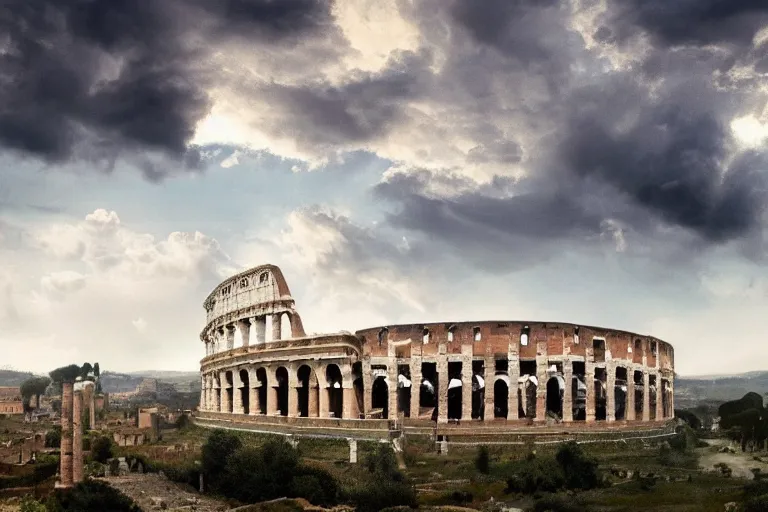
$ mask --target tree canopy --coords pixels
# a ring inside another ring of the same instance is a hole
[[[46,389],[51,384],[51,378],[42,376],[44,377],[33,377],[28,379],[21,384],[20,389],[21,394],[24,400],[28,400],[33,396],[39,396],[45,393]]]
[[[742,450],[746,450],[747,443],[752,442],[759,446],[763,445],[768,437],[768,411],[764,408],[762,395],[754,392],[749,392],[740,399],[724,403],[719,407],[718,411],[720,418],[720,427],[724,429],[732,429],[738,432],[741,439]]]
[[[74,364],[58,368],[50,372],[49,375],[52,381],[60,384],[66,382],[74,382],[81,373],[81,367],[77,365]]]

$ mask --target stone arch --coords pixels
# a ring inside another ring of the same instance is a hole
[[[410,417],[411,401],[411,391],[412,383],[409,365],[398,365],[397,398],[397,407],[398,413],[402,413],[404,417]]]
[[[288,369],[283,366],[279,366],[275,371],[275,386],[276,391],[277,407],[281,416],[288,416],[288,409],[289,375]]]
[[[508,418],[508,405],[509,389],[508,378],[503,378],[506,376],[499,376],[494,383],[494,418]]]
[[[379,376],[373,382],[371,391],[372,401],[371,401],[373,409],[382,409],[382,418],[388,418],[389,410],[389,387],[385,376]]]
[[[233,413],[234,384],[233,379],[233,371],[230,370],[225,372],[225,411],[223,412]]]
[[[258,408],[259,414],[267,415],[268,393],[269,384],[267,370],[263,367],[257,369],[255,373],[256,381],[258,384],[258,390],[257,395],[258,399]]]
[[[622,367],[617,367],[615,371],[614,398],[614,419],[618,421],[625,420],[626,416],[627,395],[628,389],[628,372],[626,368]]]
[[[342,418],[343,414],[343,400],[344,396],[343,379],[342,373],[340,367],[336,364],[331,363],[326,366],[325,374],[328,400],[328,408],[329,416],[337,418]]]
[[[308,365],[304,364],[299,367],[297,373],[298,386],[297,389],[298,408],[300,417],[319,417],[319,386],[318,379],[314,370]]]
[[[548,379],[546,386],[546,411],[548,415],[553,415],[558,419],[562,419],[563,411],[563,400],[564,382],[561,376],[555,375]]]
[[[247,369],[240,369],[239,374],[241,385],[240,389],[235,390],[240,393],[240,398],[242,406],[242,414],[250,414],[250,378],[249,373]]]

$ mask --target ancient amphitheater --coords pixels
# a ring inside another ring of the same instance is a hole
[[[673,382],[674,354],[672,345],[655,338],[612,329],[555,322],[494,321],[391,325],[334,334],[306,335],[285,278],[278,267],[265,264],[234,276],[217,286],[204,302],[207,323],[199,336],[206,349],[201,364],[202,392],[197,419],[212,424],[242,425],[248,428],[342,430],[351,436],[363,432],[386,432],[394,428],[433,429],[433,433],[486,432],[516,432],[535,429],[566,431],[608,430],[658,426],[674,416]]]

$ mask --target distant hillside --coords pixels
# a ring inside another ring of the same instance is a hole
[[[30,372],[17,371],[13,370],[0,369],[0,386],[18,386],[26,380],[35,375]]]
[[[103,371],[100,376],[101,387],[106,393],[129,392],[134,391],[144,378],[143,376],[133,375],[114,372]]]
[[[175,371],[161,371],[152,370],[148,371],[130,372],[130,375],[156,379],[161,382],[172,384],[178,392],[200,391],[201,385],[199,372],[195,371],[191,372]]]
[[[690,408],[703,401],[718,402],[733,400],[741,397],[748,392],[755,392],[761,395],[768,395],[768,372],[757,372],[731,375],[693,376],[689,377],[677,376],[675,382],[675,408]]]

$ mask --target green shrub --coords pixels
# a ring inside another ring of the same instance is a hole
[[[475,460],[475,466],[478,471],[483,474],[488,474],[490,469],[490,457],[489,450],[487,446],[479,446],[477,454]]]
[[[337,504],[340,498],[341,490],[337,481],[329,472],[321,468],[305,466],[299,466],[294,475],[292,485],[292,491],[289,495],[293,497],[301,497],[306,499],[315,505],[330,506]],[[319,486],[320,492],[313,488],[315,481]]]
[[[113,440],[105,436],[100,436],[93,439],[91,443],[91,458],[96,461],[102,463],[106,463],[108,459],[112,458],[114,455],[114,444]]]
[[[760,496],[752,498],[746,501],[743,506],[743,512],[763,512],[768,511],[768,493]]]
[[[22,499],[20,505],[19,512],[47,512],[46,508],[44,504],[39,502],[30,495],[25,495]]]
[[[103,482],[94,479],[79,483],[70,489],[56,489],[54,493],[46,502],[47,512],[141,512],[141,510],[130,498]]]
[[[768,481],[760,479],[751,481],[745,485],[743,489],[743,493],[744,499],[748,499],[753,498],[764,495],[768,495]]]
[[[60,448],[61,436],[61,425],[55,425],[52,429],[46,432],[45,439],[45,447],[50,448]]]
[[[222,477],[227,467],[227,459],[243,446],[240,438],[234,433],[219,429],[215,429],[209,436],[202,448],[202,468],[203,472],[206,476],[207,486],[212,490],[218,490],[222,481]]]
[[[538,492],[554,492],[562,488],[565,483],[565,476],[562,469],[555,459],[548,457],[542,458],[534,458],[516,462],[510,465],[508,469],[509,475],[507,479],[507,493],[514,492],[520,492],[528,494],[532,494]]]
[[[560,447],[557,452],[555,458],[564,473],[565,481],[565,487],[569,489],[580,489],[587,490],[595,488],[599,485],[600,480],[600,476],[598,472],[598,461],[586,456],[580,446],[574,442],[568,442]]]
[[[415,490],[405,482],[391,481],[380,481],[359,487],[352,492],[351,500],[355,507],[357,512],[376,512],[385,508],[403,506],[414,508],[418,505]]]
[[[269,440],[261,448],[244,447],[237,450],[227,459],[225,468],[219,483],[221,493],[244,503],[253,503],[278,498],[287,494],[290,490],[293,477],[299,465],[299,456],[297,451],[284,440]]]
[[[387,480],[401,481],[405,480],[403,474],[399,471],[396,458],[392,449],[388,443],[380,443],[375,451],[366,457],[365,465],[369,472],[374,474],[379,478]]]
[[[572,496],[550,495],[540,499],[535,502],[533,509],[534,512],[584,512],[588,510],[585,503],[580,499]]]

